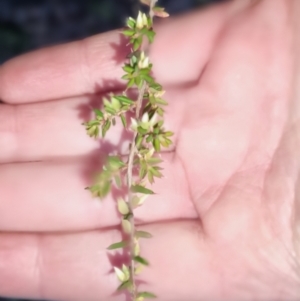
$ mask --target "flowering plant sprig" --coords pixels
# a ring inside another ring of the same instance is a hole
[[[128,158],[125,162],[120,156],[109,156],[101,172],[96,176],[94,184],[88,188],[93,195],[103,199],[110,193],[112,186],[120,190],[126,188],[126,197],[117,199],[117,209],[121,216],[121,224],[122,230],[126,238],[109,246],[108,250],[123,248],[129,251],[130,262],[119,267],[114,267],[116,275],[120,282],[119,290],[125,289],[129,291],[133,301],[141,301],[147,298],[155,298],[155,294],[145,291],[139,292],[136,283],[136,278],[143,266],[149,265],[148,260],[140,255],[140,238],[152,238],[151,234],[145,231],[138,230],[135,221],[134,210],[143,204],[147,196],[155,193],[146,185],[154,183],[154,179],[162,177],[161,159],[154,154],[164,147],[168,148],[173,141],[169,138],[174,134],[164,129],[164,107],[168,104],[162,97],[164,93],[162,86],[156,82],[152,74],[152,65],[147,54],[147,48],[143,50],[145,39],[148,44],[153,43],[155,36],[153,28],[153,16],[167,17],[168,15],[163,8],[156,6],[157,0],[141,0],[142,3],[149,6],[149,15],[139,12],[136,19],[130,17],[127,21],[127,26],[122,32],[129,40],[131,50],[123,67],[125,74],[121,78],[127,82],[126,89],[121,96],[110,94],[109,98],[103,98],[103,110],[95,109],[95,119],[85,123],[87,134],[91,137],[98,138],[101,133],[103,139],[111,126],[116,124],[119,118],[125,129],[134,132]],[[127,94],[128,89],[137,89],[138,95],[136,100],[131,99]],[[127,125],[126,113],[134,113],[131,124]],[[138,175],[134,175],[134,170],[138,170]]]

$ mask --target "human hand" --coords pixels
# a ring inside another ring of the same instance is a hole
[[[142,286],[159,295],[158,300],[298,300],[300,295],[299,238],[299,122],[299,62],[297,58],[299,43],[299,20],[300,8],[297,1],[264,0],[260,1],[234,1],[199,12],[166,21],[157,27],[157,37],[151,51],[155,77],[164,85],[169,103],[165,126],[175,132],[173,149],[162,154],[165,161],[164,178],[153,185],[157,195],[149,197],[144,205],[136,211],[142,228],[151,232],[155,237],[142,245],[142,252],[152,265],[141,274]],[[0,67],[0,97],[6,103],[0,106],[0,230],[0,294],[15,297],[61,300],[124,300],[124,294],[114,295],[118,281],[112,272],[112,265],[121,261],[123,256],[113,256],[105,250],[107,246],[120,239],[119,220],[113,199],[109,197],[101,203],[83,188],[90,184],[90,172],[98,169],[99,143],[86,136],[82,122],[88,118],[90,107],[107,91],[123,89],[118,80],[122,74],[120,59],[127,53],[124,47],[117,47],[121,36],[116,32],[111,32],[83,41],[41,50],[12,60]],[[108,133],[109,146],[100,144],[101,148],[116,147],[123,153],[127,152],[121,127],[117,126]]]

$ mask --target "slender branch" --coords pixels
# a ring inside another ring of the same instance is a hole
[[[135,253],[135,244],[134,239],[135,231],[135,224],[133,208],[132,203],[132,194],[130,190],[133,182],[132,180],[133,170],[133,165],[134,157],[136,153],[136,146],[135,141],[138,133],[135,133],[132,141],[130,151],[128,163],[127,174],[128,196],[128,201],[127,201],[130,213],[130,222],[131,226],[130,239],[130,258],[131,256],[130,273],[131,281],[133,286],[132,290],[132,294],[133,300],[135,300],[137,293],[135,279],[135,263],[134,259]],[[144,94],[146,89],[146,85],[145,81],[144,81],[140,90],[139,91],[136,108],[136,119],[140,118],[140,112],[142,105]]]

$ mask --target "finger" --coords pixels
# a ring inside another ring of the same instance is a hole
[[[101,139],[92,139],[88,136],[82,123],[95,117],[91,108],[101,108],[101,101],[102,95],[96,96],[85,96],[48,102],[14,106],[15,105],[0,105],[0,162],[15,162],[45,160],[54,159],[58,157],[76,156],[87,155],[94,153],[109,152],[113,151],[124,154],[128,152],[129,141],[132,139],[130,132],[124,129],[119,119],[117,125],[112,127],[105,138],[105,142]],[[175,98],[166,109],[165,120],[165,128],[174,132],[177,135],[171,138],[176,141],[180,126],[185,103],[175,99],[176,93],[168,93],[168,99]],[[173,149],[175,144],[170,147]]]
[[[39,50],[19,57],[4,64],[0,69],[0,99],[12,103],[20,103],[62,98],[115,88],[119,88],[123,85],[118,82],[122,74],[121,66],[129,50],[126,46],[127,42],[118,31],[107,32],[81,41]],[[226,13],[222,6],[208,10],[187,15],[183,17],[166,20],[156,26],[157,36],[155,43],[151,51],[155,68],[154,73],[160,83],[165,84],[183,84],[196,81],[209,55],[212,45],[226,18]],[[170,53],[170,45],[173,45]],[[201,51],[197,50],[201,46]]]
[[[38,50],[21,56],[9,61],[2,66],[0,70],[0,98],[5,101],[12,103],[34,102],[44,100],[55,99],[88,93],[92,93],[110,88],[120,87],[120,83],[115,80],[122,76],[121,61],[117,63],[115,59],[122,55],[125,56],[126,50],[124,40],[120,45],[120,35],[117,31],[113,31],[80,41]]]
[[[121,221],[116,208],[116,199],[121,194],[114,193],[101,202],[96,198],[92,198],[90,191],[83,189],[92,184],[91,174],[100,169],[96,160],[80,158],[75,158],[69,161],[37,162],[18,164],[5,164],[0,167],[0,230],[13,231],[58,231],[92,229],[99,227],[103,228],[118,225]],[[163,165],[164,169],[164,178],[157,180],[153,188],[156,194],[148,198],[143,206],[135,210],[138,223],[143,223],[180,218],[196,217],[197,214],[189,197],[188,185],[186,180],[184,171],[179,160],[171,154],[167,154],[162,157],[165,161]]]
[[[76,234],[54,235],[0,234],[0,257],[4,259],[1,264],[0,271],[0,295],[10,297],[17,297],[50,300],[101,300],[110,301],[125,300],[124,293],[116,294],[116,289],[119,284],[112,270],[112,266],[120,266],[124,261],[124,257],[120,251],[113,253],[106,251],[107,246],[121,239],[119,231],[115,230],[84,232]],[[158,295],[158,300],[190,300],[190,296],[197,296],[197,301],[207,296],[216,296],[220,293],[217,286],[218,282],[211,272],[218,273],[209,269],[212,256],[202,238],[198,221],[183,221],[157,225],[150,225],[142,229],[152,233],[153,239],[141,241],[142,253],[150,262],[150,267],[145,269],[138,278],[141,282],[139,286],[140,291],[151,291]],[[206,282],[206,286],[198,284]]]

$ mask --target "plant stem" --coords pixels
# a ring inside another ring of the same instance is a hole
[[[128,196],[128,206],[130,213],[130,222],[131,226],[130,237],[130,256],[131,260],[130,269],[130,273],[131,281],[133,286],[132,291],[132,299],[135,300],[137,295],[137,292],[135,280],[135,263],[134,259],[135,255],[135,241],[134,243],[135,235],[135,224],[133,208],[132,203],[132,194],[130,190],[133,182],[132,180],[133,172],[133,165],[134,157],[136,153],[136,146],[135,142],[137,134],[135,132],[131,145],[130,152],[129,156],[127,174]],[[146,89],[146,85],[145,81],[144,81],[140,90],[138,96],[135,115],[136,119],[139,119],[144,95]]]

